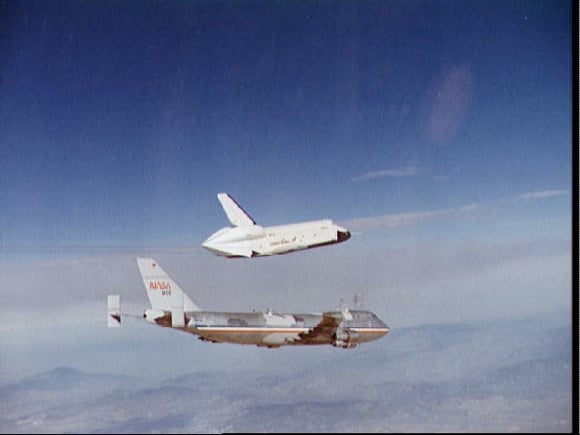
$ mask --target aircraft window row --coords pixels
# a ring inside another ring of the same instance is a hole
[[[227,322],[228,326],[247,326],[248,324],[248,322],[242,319],[238,318],[229,318]]]

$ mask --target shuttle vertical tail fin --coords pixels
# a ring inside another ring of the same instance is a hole
[[[228,193],[219,193],[217,196],[228,218],[233,226],[251,227],[257,224]]]
[[[172,311],[174,313],[193,311],[202,311],[182,290],[179,286],[161,267],[153,258],[137,258],[138,265],[152,308],[156,310]]]

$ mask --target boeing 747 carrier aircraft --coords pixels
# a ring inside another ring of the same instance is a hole
[[[381,338],[389,332],[389,327],[374,314],[368,311],[355,310],[351,311],[345,306],[336,311],[330,311],[317,314],[283,314],[271,311],[235,312],[224,312],[204,311],[187,296],[178,285],[161,267],[153,258],[138,258],[137,261],[151,305],[150,309],[145,310],[143,317],[155,325],[173,328],[196,335],[202,340],[217,343],[226,343],[247,344],[273,348],[285,345],[320,345],[327,344],[342,348],[354,348],[359,344]],[[120,327],[121,317],[129,314],[120,314],[120,296],[111,294],[108,298],[108,327]]]

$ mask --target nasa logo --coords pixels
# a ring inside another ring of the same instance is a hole
[[[171,290],[171,286],[169,282],[155,281],[151,281],[149,284],[149,289],[154,290]]]

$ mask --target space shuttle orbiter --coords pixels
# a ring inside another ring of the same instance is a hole
[[[264,227],[256,223],[228,193],[218,193],[218,198],[232,226],[220,229],[204,241],[201,246],[218,255],[226,257],[250,257],[276,255],[338,243],[348,240],[351,235],[348,230],[335,224],[332,220],[328,219],[275,226]]]

